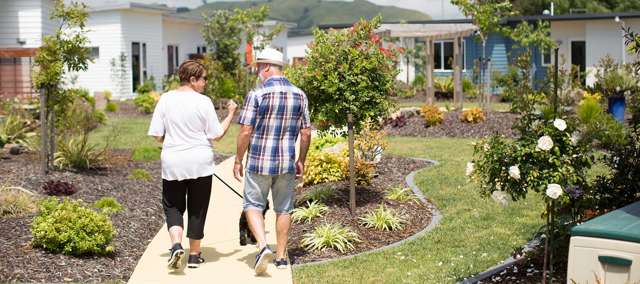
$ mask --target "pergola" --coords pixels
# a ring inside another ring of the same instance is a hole
[[[462,75],[463,65],[461,53],[462,43],[462,39],[467,36],[471,35],[478,29],[475,25],[468,23],[420,23],[422,24],[408,23],[405,24],[399,23],[397,24],[382,24],[378,31],[383,32],[392,37],[405,38],[423,38],[426,43],[425,53],[426,59],[426,64],[425,77],[427,84],[427,103],[431,105],[434,101],[434,96],[435,92],[434,87],[433,73],[434,67],[434,40],[453,39],[454,50],[453,55],[454,102],[456,108],[462,109],[463,98]]]

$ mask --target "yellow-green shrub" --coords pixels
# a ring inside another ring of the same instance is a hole
[[[444,119],[444,115],[442,111],[441,112],[438,106],[432,105],[427,104],[421,107],[421,114],[425,121],[425,124],[430,127],[430,126],[434,126],[442,123]]]
[[[113,226],[107,215],[94,211],[84,206],[80,200],[72,201],[66,198],[61,203],[54,196],[44,200],[40,203],[38,215],[34,218],[31,229],[33,237],[33,246],[42,248],[53,253],[60,253],[72,255],[101,254],[107,254],[112,253],[114,249],[109,244],[114,237],[115,233]]]
[[[485,120],[485,116],[483,111],[482,110],[482,109],[475,107],[477,108],[473,108],[466,110],[464,110],[460,116],[460,120],[463,122],[470,123],[479,123],[484,121]]]
[[[345,160],[344,156],[332,153],[322,153],[312,152],[309,153],[306,161],[304,179],[304,184],[310,185],[327,182],[341,181],[344,178],[343,167]]]

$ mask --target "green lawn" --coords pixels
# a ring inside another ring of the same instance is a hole
[[[441,211],[443,218],[437,227],[422,237],[399,247],[368,255],[321,265],[298,268],[294,268],[294,282],[299,283],[453,283],[462,278],[483,271],[508,257],[514,249],[526,243],[543,223],[540,217],[543,208],[541,200],[533,197],[506,207],[500,206],[492,200],[479,196],[474,185],[467,182],[465,175],[465,163],[471,159],[473,140],[444,138],[437,139],[390,137],[390,154],[434,159],[440,161],[439,165],[425,169],[416,176],[416,182],[425,194]]]
[[[107,125],[98,129],[91,134],[91,142],[103,145],[112,136],[111,147],[115,149],[130,149],[154,147],[161,145],[152,138],[147,136],[147,132],[151,117],[149,116],[144,116],[140,117],[115,117],[109,118]],[[236,145],[235,142],[239,129],[237,124],[233,123],[225,136],[221,141],[215,143],[214,148],[216,152],[221,153],[234,154]]]
[[[505,112],[510,110],[512,104],[508,103],[499,102],[491,104],[492,110],[500,112]],[[423,106],[426,102],[412,101],[408,101],[406,102],[402,102],[397,104],[398,107],[419,107]],[[452,101],[449,102],[439,101],[435,104],[440,107],[444,107],[448,106],[453,108],[454,106]],[[465,102],[462,107],[466,108],[479,107],[479,104],[476,102]]]

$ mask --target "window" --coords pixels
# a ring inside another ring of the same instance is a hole
[[[142,43],[142,67],[143,83],[147,78],[147,47],[146,43]]]
[[[93,60],[95,60],[99,58],[99,47],[90,47],[90,58]]]
[[[434,70],[445,71],[453,71],[453,63],[454,48],[453,41],[438,41],[434,43]],[[466,62],[465,47],[466,45],[463,39],[462,44],[460,51],[462,58],[462,66],[464,70],[466,65],[465,62]]]
[[[197,52],[195,53],[200,54],[204,54],[208,51],[207,50],[206,46],[197,46]]]
[[[541,65],[543,66],[547,66],[552,64],[552,59],[551,50],[549,47],[548,49],[542,50],[541,51]]]
[[[179,53],[178,46],[176,45],[168,45],[167,52],[168,73],[169,75],[173,74],[177,71],[179,64]]]

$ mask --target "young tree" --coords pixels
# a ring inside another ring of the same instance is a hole
[[[62,88],[64,77],[67,73],[87,70],[90,59],[90,51],[86,47],[88,43],[85,27],[88,14],[85,4],[74,2],[66,6],[63,0],[56,0],[50,19],[60,22],[54,34],[44,36],[42,45],[35,56],[34,78],[34,87],[41,91],[41,112],[40,117],[42,141],[42,173],[46,174],[52,161],[55,150],[55,113],[64,113],[71,102],[70,94]]]
[[[322,125],[348,125],[349,131],[350,204],[351,212],[355,212],[355,190],[353,174],[354,156],[353,142],[354,128],[360,129],[363,122],[369,119],[376,121],[386,115],[391,105],[389,95],[392,90],[397,72],[394,61],[397,57],[397,50],[381,48],[381,39],[374,31],[378,28],[381,20],[379,15],[370,21],[362,20],[349,29],[324,31],[315,30],[313,42],[308,53],[306,63],[294,66],[286,71],[287,77],[296,85],[304,90],[308,98],[312,119]]]
[[[254,39],[258,37],[262,39],[258,48],[262,48],[270,42],[272,38],[283,30],[283,26],[279,25],[269,32],[263,31],[263,22],[267,19],[269,10],[268,6],[264,5],[258,8],[227,10],[217,10],[204,14],[205,21],[202,34],[209,51],[205,57],[204,62],[207,69],[208,84],[205,93],[212,98],[224,98],[241,100],[247,92],[254,84],[254,78],[250,76],[250,71],[243,66],[239,51],[244,41],[252,44]]]
[[[480,101],[483,108],[488,111],[490,105],[491,95],[487,90],[488,83],[486,78],[488,59],[486,53],[486,44],[490,34],[496,32],[505,32],[504,28],[500,26],[500,22],[503,17],[515,15],[512,9],[511,3],[507,0],[452,0],[451,3],[459,7],[465,16],[472,18],[473,23],[478,29],[478,36],[482,43],[482,57],[480,62],[481,66],[480,71]]]

